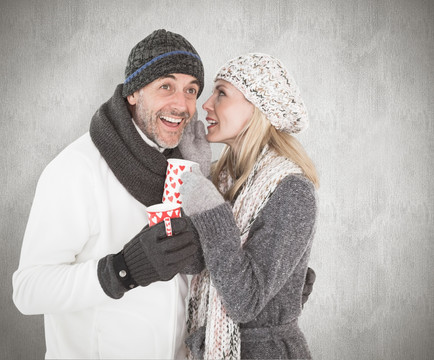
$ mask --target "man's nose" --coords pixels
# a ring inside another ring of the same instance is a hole
[[[172,99],[172,103],[176,110],[177,109],[179,111],[186,111],[187,109],[187,105],[186,94],[182,91],[177,91],[173,94]]]

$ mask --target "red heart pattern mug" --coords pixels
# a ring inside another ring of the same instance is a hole
[[[163,221],[165,222],[165,227],[167,236],[172,236],[172,231],[170,218],[177,218],[181,217],[181,209],[180,205],[171,203],[161,203],[157,204],[147,207],[146,209],[148,216],[149,225],[150,227],[159,223]]]
[[[165,182],[164,187],[164,191],[162,201],[164,203],[172,203],[180,205],[182,204],[182,197],[179,191],[180,185],[182,185],[181,174],[187,171],[192,171],[192,168],[195,164],[199,166],[198,163],[192,161],[181,159],[168,159],[167,161],[168,163]]]

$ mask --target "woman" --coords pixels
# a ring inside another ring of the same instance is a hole
[[[307,114],[295,83],[279,60],[264,54],[248,54],[230,60],[216,74],[214,91],[203,107],[207,112],[208,130],[207,141],[227,144],[221,157],[213,168],[212,183],[198,172],[188,173],[182,177],[183,208],[190,217],[199,234],[207,269],[193,278],[190,293],[187,343],[191,358],[222,359],[310,358],[310,353],[304,336],[296,323],[301,311],[302,290],[314,233],[317,208],[315,190],[318,180],[314,165],[298,142],[291,134],[297,133],[307,127]]]

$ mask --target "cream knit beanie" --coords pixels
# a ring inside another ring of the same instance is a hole
[[[298,133],[308,127],[308,118],[306,109],[300,95],[299,88],[282,63],[277,59],[267,54],[255,53],[250,53],[230,60],[224,65],[220,69],[215,77],[214,81],[221,79],[229,82],[242,92],[246,99],[252,103],[264,113],[274,127],[278,130],[289,133]]]

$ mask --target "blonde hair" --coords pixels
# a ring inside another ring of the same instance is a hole
[[[314,164],[305,151],[302,145],[290,134],[276,130],[271,124],[264,114],[256,107],[252,117],[244,129],[238,134],[233,147],[227,146],[223,149],[221,157],[213,167],[212,176],[213,183],[218,187],[219,179],[219,174],[226,169],[234,180],[234,184],[226,193],[222,194],[226,200],[233,201],[239,191],[249,176],[258,157],[263,148],[267,144],[280,155],[289,159],[300,167],[306,177],[312,181],[317,189],[319,186],[319,181]]]

